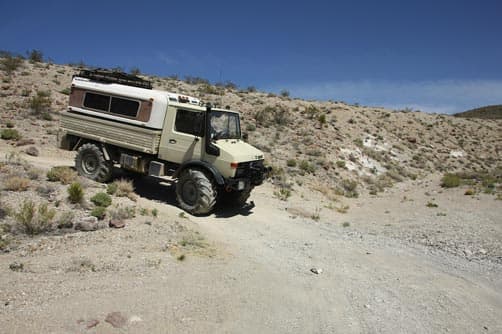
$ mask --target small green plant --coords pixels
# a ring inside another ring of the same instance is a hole
[[[246,126],[246,130],[251,132],[256,130],[256,126],[253,124],[247,124]]]
[[[287,201],[287,200],[291,195],[291,190],[287,188],[283,187],[273,193],[279,199],[283,201]]]
[[[108,183],[107,189],[107,193],[110,195],[114,195],[117,191],[118,187],[117,183],[113,182],[109,184]]]
[[[69,197],[68,197],[71,203],[81,203],[83,200],[84,196],[84,192],[83,188],[81,184],[77,182],[73,182],[67,189]]]
[[[344,227],[349,227],[350,225],[350,223],[349,222],[345,222],[341,225]]]
[[[428,203],[427,201],[426,207],[433,208],[437,208],[438,206],[439,205],[433,202],[429,201]]]
[[[15,126],[14,122],[9,120],[5,122],[5,124],[7,128],[14,128]]]
[[[99,220],[103,220],[105,218],[106,214],[106,208],[101,206],[97,206],[91,211],[90,215],[95,217],[99,219]]]
[[[322,126],[325,124],[326,124],[326,114],[320,114],[318,117],[319,124]]]
[[[8,128],[6,129],[2,129],[1,134],[0,132],[0,137],[5,140],[17,140],[21,139],[21,135],[19,133],[16,129]]]
[[[473,189],[467,189],[464,194],[464,195],[471,196],[475,194],[475,190]]]
[[[66,95],[70,95],[71,92],[70,87],[69,89],[68,87],[63,89],[59,92],[62,94]]]
[[[455,174],[450,174],[448,173],[443,176],[441,180],[441,187],[447,188],[451,188],[460,186],[461,182],[461,177]]]
[[[315,221],[319,221],[320,219],[320,214],[321,210],[320,208],[316,208],[314,212],[311,216],[311,219]]]
[[[357,186],[357,182],[353,180],[345,179],[343,179],[341,183],[341,185],[343,189],[343,194],[345,197],[354,198],[358,197]]]
[[[100,192],[96,194],[90,199],[92,203],[99,207],[103,207],[105,208],[112,204],[112,200],[111,196],[106,193],[102,192]]]
[[[153,217],[157,217],[158,215],[158,209],[155,208],[151,210],[151,213]]]
[[[287,162],[287,166],[290,167],[296,167],[297,165],[297,161],[294,159],[288,159]]]
[[[288,97],[290,96],[290,92],[287,90],[282,90],[280,93],[281,96],[284,97]]]
[[[336,166],[339,168],[346,168],[346,161],[344,160],[339,160],[337,161],[336,162]]]

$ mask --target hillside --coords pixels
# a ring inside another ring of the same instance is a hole
[[[178,208],[173,183],[115,170],[111,183],[103,184],[79,176],[73,168],[75,153],[56,148],[60,114],[66,109],[71,76],[79,71],[77,67],[20,61],[12,71],[0,70],[0,299],[0,328],[9,333],[257,333],[321,333],[502,332],[502,265],[501,146],[502,120],[466,118],[352,105],[341,102],[306,101],[247,89],[241,91],[232,84],[212,85],[200,78],[185,79],[149,77],[157,88],[197,96],[208,102],[242,111],[242,128],[249,133],[249,141],[265,151],[267,162],[275,168],[273,177],[252,192],[249,204],[241,208],[218,207],[211,215],[195,217]]]
[[[153,81],[154,88],[192,95],[220,106],[229,107],[242,113],[242,129],[249,133],[249,142],[266,152],[266,161],[274,168],[273,183],[292,192],[304,184],[332,198],[339,194],[351,198],[362,192],[378,193],[402,180],[420,178],[434,172],[469,172],[492,171],[502,166],[500,134],[502,130],[502,121],[428,114],[423,112],[395,111],[377,107],[350,105],[340,101],[319,102],[295,99],[257,91],[253,88],[239,89],[232,84],[214,86],[202,79],[190,78],[184,81],[174,78],[147,77]],[[33,140],[37,148],[55,147],[59,113],[65,110],[71,77],[79,71],[77,67],[45,63],[31,63],[24,60],[17,69],[10,74],[1,71],[1,127],[14,126],[26,141]],[[11,144],[18,145],[24,143],[18,141]]]
[[[477,108],[463,112],[455,114],[453,115],[456,117],[470,118],[491,119],[502,119],[502,105],[490,105],[492,106],[488,106]]]

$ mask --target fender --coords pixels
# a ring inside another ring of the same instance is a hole
[[[173,178],[177,178],[182,171],[188,168],[193,167],[198,167],[204,170],[206,170],[210,172],[217,184],[217,185],[222,186],[226,183],[223,177],[219,171],[212,165],[204,161],[200,160],[190,160],[181,164],[178,168],[173,175]]]

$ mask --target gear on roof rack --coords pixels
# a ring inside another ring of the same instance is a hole
[[[122,72],[105,69],[97,68],[99,69],[85,69],[80,71],[77,77],[87,78],[91,80],[106,83],[116,83],[131,86],[148,89],[152,89],[152,85],[151,81],[145,80],[134,75]]]

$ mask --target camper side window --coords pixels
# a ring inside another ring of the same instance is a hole
[[[178,109],[176,114],[175,125],[175,131],[190,134],[196,136],[201,136],[203,127],[203,118],[204,114],[201,112],[197,112],[180,109]]]
[[[108,95],[96,94],[97,93],[86,92],[84,99],[83,106],[87,108],[110,113],[122,116],[133,118],[137,117],[140,104],[138,101],[132,100],[116,97],[112,97]]]

